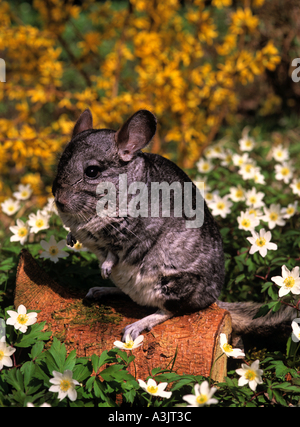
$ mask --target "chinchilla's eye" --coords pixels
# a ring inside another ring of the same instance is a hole
[[[89,178],[93,179],[97,178],[100,174],[101,171],[99,167],[99,166],[94,165],[96,166],[88,166],[85,170],[85,175]]]

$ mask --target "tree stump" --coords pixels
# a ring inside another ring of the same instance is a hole
[[[46,272],[40,268],[29,252],[23,248],[20,258],[17,272],[14,304],[16,308],[22,303],[28,309],[41,311],[38,315],[38,322],[46,321],[46,327],[52,331],[52,336],[56,336],[59,340],[65,344],[68,352],[75,349],[78,357],[87,356],[94,354],[100,355],[102,351],[113,349],[114,341],[121,339],[123,328],[128,324],[134,322],[155,311],[155,309],[139,306],[126,297],[105,298],[102,302],[90,304],[84,301],[85,294],[63,287],[50,278]],[[158,367],[165,368],[173,361],[176,351],[177,355],[173,368],[178,374],[187,374],[209,376],[214,361],[222,353],[219,344],[219,333],[224,333],[228,336],[231,332],[231,320],[228,312],[214,304],[204,310],[191,314],[172,318],[162,324],[155,327],[149,332],[143,332],[144,340],[142,346],[134,350],[137,378],[145,380],[153,368]],[[223,381],[227,371],[227,357],[223,356],[215,363],[211,377],[217,381]]]

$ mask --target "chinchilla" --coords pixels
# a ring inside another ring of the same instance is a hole
[[[71,139],[61,156],[52,189],[58,211],[63,223],[72,230],[67,237],[68,245],[78,241],[98,256],[102,277],[109,277],[116,287],[94,287],[89,290],[87,297],[98,299],[105,295],[124,293],[140,305],[157,308],[156,312],[124,328],[123,341],[129,333],[134,340],[143,330],[148,330],[174,316],[196,312],[216,302],[233,314],[233,327],[238,330],[255,328],[260,319],[250,321],[260,307],[251,303],[241,306],[217,301],[224,283],[224,258],[221,237],[217,226],[198,189],[181,169],[169,160],[159,155],[140,151],[152,140],[156,131],[157,121],[154,115],[146,110],[138,111],[124,123],[118,131],[107,129],[93,129],[92,113],[87,109],[81,115],[75,125]]]

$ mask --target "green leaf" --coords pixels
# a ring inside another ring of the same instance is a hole
[[[20,334],[19,339],[19,341],[15,342],[13,346],[18,347],[24,348],[32,346],[36,341],[40,340],[44,341],[49,340],[51,336],[51,332],[43,332],[42,330],[47,322],[42,322],[40,323],[36,323],[29,327],[28,328],[27,332],[24,334]]]
[[[98,371],[101,366],[101,362],[99,357],[95,354],[93,354],[91,359],[94,372],[97,374]]]
[[[23,376],[20,370],[16,368],[14,368],[9,371],[6,371],[6,375],[5,378],[6,382],[10,384],[18,391],[23,391],[24,387],[24,383]]]
[[[96,397],[100,398],[105,401],[106,400],[105,389],[104,385],[100,382],[98,378],[96,378],[96,379],[93,386],[95,394]]]
[[[253,318],[254,319],[265,316],[266,315],[267,315],[270,309],[268,304],[265,304],[261,306],[256,314]]]
[[[52,377],[52,371],[56,369],[51,369],[51,368],[48,364],[48,368],[46,365],[44,361],[43,361],[38,364],[36,364],[36,366],[35,377],[40,380],[43,381],[44,386],[49,387],[51,386],[50,381],[49,383],[50,378],[47,374],[46,371],[50,370],[49,371]]]
[[[272,307],[272,311],[275,312],[276,312],[280,309],[282,305],[280,301],[277,301]]]
[[[285,400],[282,396],[280,392],[276,390],[275,391],[273,387],[272,386],[273,396],[275,398],[276,402],[283,406],[288,406]]]
[[[73,370],[76,362],[76,350],[72,350],[68,356],[64,364],[63,365],[62,370]]]
[[[38,342],[34,344],[29,355],[32,359],[35,359],[39,357],[43,356],[42,353],[44,347],[44,343],[42,341],[38,341]]]
[[[237,276],[235,280],[236,285],[237,284],[242,281],[245,277],[245,274],[241,274]]]
[[[287,263],[287,258],[285,257],[277,257],[271,260],[271,265],[281,265],[279,266],[285,265],[286,261]]]
[[[14,268],[16,264],[14,258],[12,257],[8,258],[7,258],[1,262],[0,267],[0,271],[8,271]]]
[[[25,391],[29,384],[30,382],[33,378],[35,371],[35,366],[34,362],[30,361],[31,362],[27,362],[23,365],[22,365],[21,369],[20,369],[23,374],[24,378],[24,385]]]
[[[193,380],[192,378],[184,378],[180,380],[172,387],[172,391],[175,391],[187,385],[190,385],[195,382]]]
[[[116,362],[116,352],[114,351],[110,351],[106,350],[101,353],[100,357],[99,357],[95,355],[92,356],[92,363],[95,373],[97,373],[100,367],[107,363],[111,363]]]
[[[275,290],[273,286],[269,286],[268,289],[268,294],[272,299],[277,301],[278,299],[278,289]]]
[[[79,363],[81,364],[76,364],[76,365],[73,371],[73,378],[80,382],[84,381],[87,378],[92,374],[91,369],[87,366],[83,364]]]
[[[262,287],[262,288],[261,292],[265,292],[270,286],[273,286],[273,282],[267,282],[263,284]]]
[[[136,394],[137,394],[136,389],[132,388],[132,389],[128,391],[123,393],[123,397],[126,401],[130,403],[134,403],[134,398],[135,400]]]
[[[86,387],[89,392],[91,391],[94,385],[95,380],[96,382],[96,378],[97,377],[93,376],[89,378],[86,383]]]
[[[295,392],[299,394],[300,394],[300,390],[298,386],[292,385],[288,382],[282,382],[284,383],[277,384],[272,386],[272,389],[278,389],[285,392]]]
[[[56,337],[53,337],[53,342],[51,346],[48,351],[56,365],[59,372],[63,373],[63,370],[66,358],[66,354],[67,354],[65,345],[62,343],[60,343]]]
[[[100,374],[102,378],[106,381],[111,381],[115,380],[120,377],[120,373],[122,370],[122,366],[118,365],[112,365],[102,371],[101,372]],[[122,378],[119,379],[122,380]]]
[[[293,383],[291,384],[298,386],[298,391],[299,389],[298,393],[300,393],[300,378],[292,378],[291,382]]]

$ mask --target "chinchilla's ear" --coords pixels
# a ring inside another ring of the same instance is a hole
[[[72,137],[73,138],[78,134],[86,130],[93,129],[93,120],[91,112],[89,109],[86,109],[80,116],[77,121],[75,125],[73,130]]]
[[[117,144],[120,158],[124,161],[130,161],[134,156],[137,151],[143,148],[150,142],[154,135],[156,131],[156,127],[157,123],[156,117],[150,112],[146,110],[139,110],[125,122],[121,128],[116,132],[115,136],[115,140]]]

